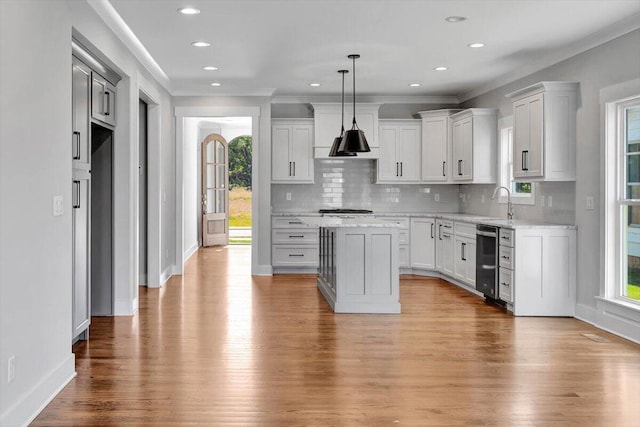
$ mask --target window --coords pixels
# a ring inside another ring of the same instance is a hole
[[[500,185],[507,187],[511,190],[512,204],[518,204],[535,205],[535,184],[531,182],[513,182],[513,127],[506,127],[501,129],[500,140],[500,156],[501,162],[500,181]],[[503,191],[500,197],[500,203],[507,203],[507,198]]]
[[[636,98],[623,102],[619,102],[616,109],[617,149],[619,156],[619,170],[616,172],[619,192],[618,199],[618,216],[617,239],[621,249],[619,281],[615,296],[631,302],[640,302],[640,98]]]

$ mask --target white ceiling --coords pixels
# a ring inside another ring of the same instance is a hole
[[[640,26],[640,1],[632,0],[288,0],[108,0],[113,7],[168,77],[173,95],[213,95],[217,94],[290,96],[339,94],[341,85],[338,69],[351,67],[347,54],[358,53],[362,56],[356,63],[356,89],[358,94],[390,96],[464,95],[482,90],[499,80],[512,79],[546,66]],[[183,6],[193,6],[202,10],[199,15],[187,16],[176,13]],[[445,17],[459,14],[470,19],[459,23],[445,23]],[[211,47],[195,48],[190,43],[199,40],[210,41]],[[474,50],[466,45],[476,42],[486,43],[486,47]],[[219,66],[219,71],[203,71],[205,65]],[[448,66],[448,72],[432,71],[436,66]],[[347,94],[351,91],[351,74],[347,74]],[[309,87],[310,82],[322,83],[318,88]],[[413,82],[422,83],[418,88],[408,87]],[[223,84],[217,88],[210,85],[214,81]]]

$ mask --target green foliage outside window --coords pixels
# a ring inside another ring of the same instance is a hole
[[[230,189],[239,188],[246,188],[251,190],[251,183],[252,165],[251,160],[252,140],[251,136],[241,136],[234,139],[228,144],[229,162],[229,185]]]

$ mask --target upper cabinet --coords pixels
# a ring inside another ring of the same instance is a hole
[[[111,126],[115,126],[116,124],[115,87],[100,75],[95,72],[92,72],[92,103],[91,114],[93,118]]]
[[[497,124],[497,110],[485,108],[470,108],[451,115],[452,175],[453,182],[459,183],[484,183],[488,184],[496,182]]]
[[[513,161],[513,175],[516,180],[559,181],[574,181],[576,174],[576,119],[578,82],[541,82],[511,93],[505,96],[513,99],[513,136],[514,140]]]
[[[314,110],[314,119],[315,131],[313,158],[328,159],[330,149],[335,138],[340,135],[342,115],[342,104],[338,103],[312,103]],[[366,153],[360,153],[355,157],[350,157],[353,159],[379,159],[378,117],[378,111],[381,104],[364,104],[358,103],[356,106],[356,119],[358,127],[364,132],[371,151]],[[345,131],[351,129],[352,125],[353,113],[352,105],[345,103],[344,120],[344,125]]]
[[[452,182],[451,171],[451,158],[452,154],[451,145],[451,115],[462,110],[445,109],[441,110],[422,111],[418,113],[422,117],[421,168],[421,181],[427,183],[445,183]]]
[[[90,118],[91,86],[91,70],[77,58],[73,57],[72,66],[72,133],[71,137],[72,147],[72,160],[74,169],[90,170]]]
[[[295,119],[280,120],[274,119],[272,123],[272,183],[314,183],[314,168],[312,152],[313,132],[314,128],[313,120]]]
[[[399,182],[416,183],[420,181],[421,126],[419,120],[379,120],[380,156],[377,163],[377,183],[395,183]]]

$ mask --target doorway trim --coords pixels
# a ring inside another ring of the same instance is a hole
[[[261,106],[175,106],[174,113],[176,120],[176,216],[175,257],[174,274],[183,274],[185,258],[184,243],[184,119],[190,117],[252,117],[252,187],[253,191],[252,200],[252,257],[251,262],[253,275],[268,275],[272,274],[269,255],[269,264],[259,264],[259,251],[260,245],[270,248],[270,238],[269,233],[271,197],[270,142],[270,111],[266,111],[261,117]],[[270,107],[269,100],[261,104],[266,108]],[[264,217],[266,224],[259,224]]]

